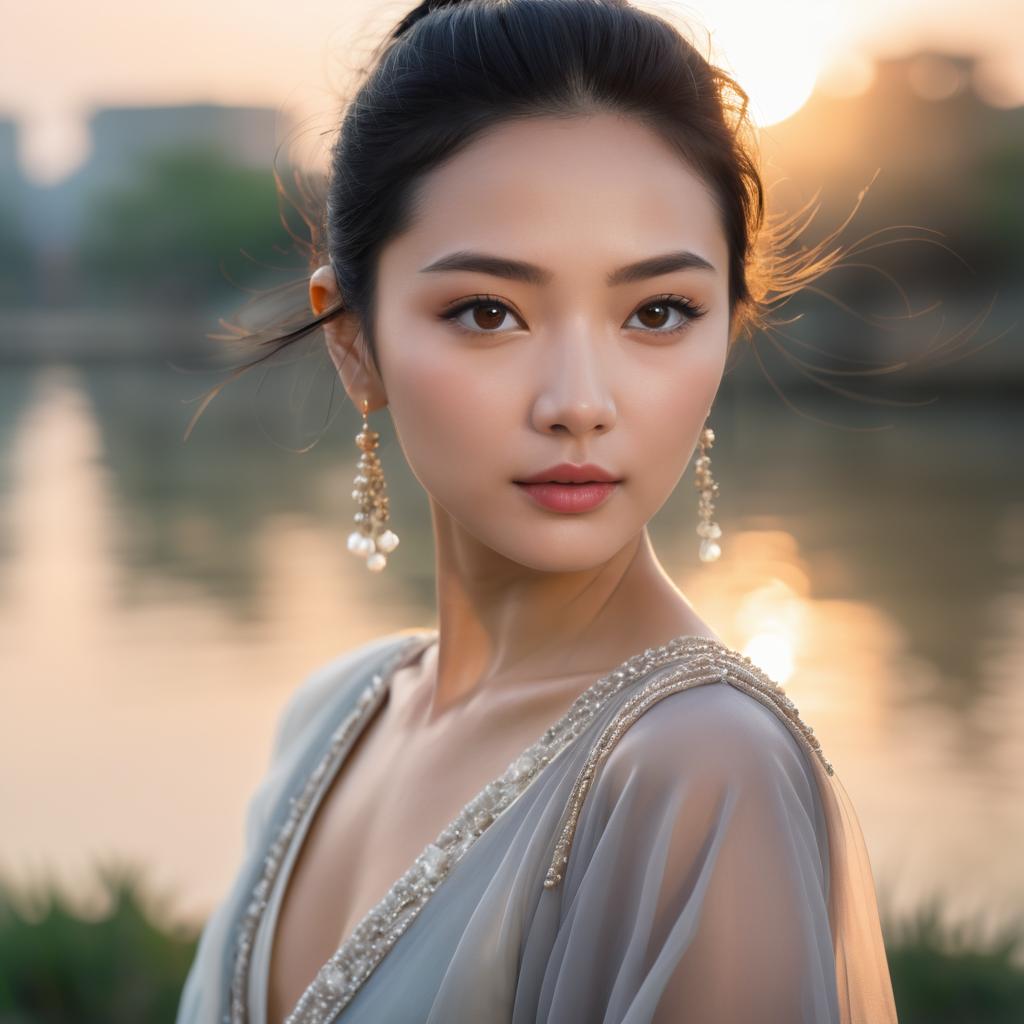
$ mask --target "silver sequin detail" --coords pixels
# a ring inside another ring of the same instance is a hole
[[[406,658],[425,639],[422,633],[397,646],[360,694],[354,706],[332,735],[327,750],[312,771],[300,794],[289,798],[290,810],[277,836],[266,852],[260,877],[251,894],[251,899],[238,926],[228,1011],[223,1018],[224,1024],[248,1024],[247,983],[254,938],[269,901],[269,896],[294,832],[311,802],[322,794],[384,694],[386,683]],[[329,973],[324,979],[325,984],[338,986],[338,977]]]
[[[581,734],[613,696],[642,677],[684,655],[719,659],[728,654],[738,660],[752,690],[763,676],[745,659],[709,637],[682,636],[633,656],[582,692],[559,720],[507,767],[502,775],[488,783],[417,857],[411,866],[365,916],[315,976],[284,1024],[326,1024],[337,1016],[416,917],[450,871],[493,822],[521,796],[544,767],[577,736]],[[316,767],[266,856],[263,871],[241,925],[236,951],[230,1008],[225,1024],[249,1024],[246,987],[252,943],[280,865],[296,827],[312,801],[325,791],[348,751],[382,699],[394,667],[401,664],[405,646],[375,677],[333,736],[327,752]]]
[[[562,818],[562,827],[544,883],[544,888],[553,889],[563,880],[571,846],[585,798],[594,780],[597,769],[629,727],[656,702],[673,693],[697,686],[715,683],[728,683],[753,697],[777,714],[809,755],[819,759],[828,775],[834,774],[833,766],[824,755],[812,728],[801,721],[797,708],[785,694],[783,688],[752,663],[750,659],[726,648],[720,648],[708,654],[698,654],[682,666],[660,675],[627,700],[602,732],[579,773]]]

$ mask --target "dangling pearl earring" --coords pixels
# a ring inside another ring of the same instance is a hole
[[[358,528],[348,535],[347,548],[355,555],[366,560],[366,566],[370,571],[379,572],[387,565],[386,555],[395,549],[399,542],[398,536],[387,527],[389,515],[386,487],[379,457],[374,453],[380,438],[379,432],[370,430],[368,422],[368,401],[364,399],[362,404],[363,426],[355,440],[362,453],[359,460],[352,496],[361,506],[353,517]]]
[[[705,563],[717,560],[721,554],[721,549],[716,540],[721,537],[721,528],[713,521],[712,516],[715,507],[712,499],[719,494],[719,487],[712,477],[710,469],[711,462],[708,452],[715,439],[714,431],[705,425],[700,436],[701,455],[695,460],[695,486],[701,492],[698,505],[700,518],[696,531],[701,538],[699,549],[699,558]]]

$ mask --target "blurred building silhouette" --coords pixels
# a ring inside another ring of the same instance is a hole
[[[61,278],[74,273],[73,257],[89,199],[109,190],[132,188],[145,172],[147,160],[151,155],[183,148],[200,148],[241,167],[270,169],[279,131],[288,129],[279,112],[264,107],[231,107],[209,104],[158,107],[119,107],[97,110],[88,120],[90,151],[86,161],[68,177],[54,185],[35,185],[22,177],[16,160],[17,130],[10,122],[0,122],[0,181],[5,193],[14,196],[35,255],[35,274],[48,280],[46,291],[40,293],[40,301],[57,301],[66,290]]]
[[[820,209],[805,239],[808,245],[841,224],[866,185],[878,174],[842,241],[849,244],[873,232],[909,224],[930,230],[950,251],[922,245],[894,246],[872,253],[872,260],[894,272],[900,283],[923,294],[931,287],[952,310],[959,304],[966,316],[979,309],[979,297],[998,291],[1003,320],[993,323],[988,335],[1024,316],[1024,106],[1001,108],[987,104],[974,86],[976,66],[973,57],[921,51],[904,57],[878,60],[870,87],[855,96],[837,96],[818,90],[797,114],[761,132],[767,180],[783,178],[785,187],[769,192],[769,209],[780,212],[800,206],[820,190]],[[16,158],[17,128],[11,121],[0,122],[0,180],[9,214],[0,206],[0,230],[16,255],[19,231],[28,251],[0,264],[0,281],[29,266],[34,285],[0,288],[5,304],[32,306],[77,304],[75,256],[94,196],[131,189],[145,177],[154,155],[201,150],[237,167],[269,173],[278,143],[292,129],[280,111],[256,107],[204,106],[122,107],[99,110],[90,117],[91,154],[80,168],[56,186],[36,186],[21,179]],[[842,271],[829,282],[831,291],[852,307],[880,309],[881,277]],[[851,317],[839,322],[834,309],[807,313],[811,337],[839,337],[860,330]],[[219,240],[238,251],[266,231],[264,207],[252,204],[254,225],[230,223]],[[1024,381],[1024,346],[1015,343],[1017,335],[990,348],[983,359],[990,366],[1005,366]],[[194,179],[181,189],[197,189]],[[176,259],[167,248],[167,265]],[[224,188],[219,179],[209,187]]]
[[[0,188],[6,193],[8,188],[20,181],[21,176],[17,158],[17,123],[10,119],[0,119]]]
[[[778,155],[782,171],[810,190],[821,186],[827,201],[843,205],[880,170],[876,188],[887,206],[878,219],[884,222],[906,222],[911,216],[928,217],[939,228],[955,226],[968,234],[985,233],[996,228],[989,221],[993,203],[1004,203],[1003,214],[1024,229],[1024,192],[1018,182],[1001,176],[1009,160],[1024,167],[1024,106],[997,109],[981,99],[972,85],[977,63],[971,57],[920,51],[908,57],[876,61],[873,81],[865,92],[853,97],[836,97],[816,92],[797,114],[765,131],[766,142]]]
[[[923,355],[921,370],[957,384],[992,382],[1019,387],[1024,381],[1024,164],[1024,106],[1001,108],[985,103],[974,87],[975,59],[960,55],[923,51],[905,57],[877,60],[870,87],[856,96],[836,96],[817,91],[798,113],[763,132],[763,146],[775,179],[785,178],[777,197],[791,208],[811,199],[819,189],[820,208],[806,241],[815,242],[850,215],[862,190],[870,184],[861,206],[839,241],[848,246],[864,240],[863,253],[821,280],[823,288],[856,312],[840,314],[811,295],[799,296],[796,303],[805,320],[792,333],[852,358],[866,357],[879,363]],[[897,317],[907,313],[902,288],[916,313],[934,306],[934,313],[907,320],[893,320],[884,331],[860,321],[857,314]],[[955,352],[965,353],[1004,332],[1004,336],[962,362],[950,361]],[[794,375],[784,359],[775,369],[785,379]],[[944,345],[961,329],[968,337]]]

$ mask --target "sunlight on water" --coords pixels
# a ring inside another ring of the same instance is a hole
[[[252,596],[258,621],[240,623],[217,597],[185,579],[140,576],[121,560],[134,524],[116,509],[110,472],[102,462],[96,423],[82,393],[64,373],[42,380],[10,446],[12,480],[5,515],[12,557],[3,568],[1,643],[6,714],[0,723],[0,762],[5,778],[19,780],[3,789],[0,817],[6,824],[1,857],[17,877],[35,877],[36,870],[51,865],[74,887],[97,856],[116,854],[154,867],[154,882],[180,894],[184,914],[204,914],[221,893],[241,852],[242,804],[265,765],[275,722],[290,691],[307,671],[339,652],[416,618],[399,593],[386,598],[387,580],[379,589],[381,607],[367,608],[360,592],[363,579],[341,568],[342,538],[293,517],[268,518],[253,541],[258,588]],[[181,537],[203,557],[204,527],[184,519]]]
[[[762,631],[741,648],[741,652],[748,657],[774,680],[783,685],[790,679],[793,671],[792,640],[781,633]]]
[[[385,455],[394,506],[409,522],[398,571],[368,578],[345,551],[352,458],[343,428],[338,453],[311,462],[260,451],[262,435],[233,421],[227,403],[217,436],[181,449],[179,418],[162,369],[111,383],[66,368],[24,374],[4,397],[17,393],[17,417],[6,416],[0,528],[0,668],[6,713],[0,719],[0,770],[9,781],[0,794],[0,866],[19,879],[52,870],[87,899],[88,868],[99,858],[117,857],[144,864],[184,917],[200,918],[221,898],[240,858],[245,804],[265,767],[276,722],[290,693],[309,671],[353,645],[394,630],[433,624],[428,523],[412,527],[416,488],[391,441]],[[1004,575],[961,581],[983,613],[984,634],[951,618],[968,608],[962,599],[938,605],[926,562],[902,561],[907,545],[877,550],[884,527],[858,538],[841,524],[851,496],[813,467],[833,459],[826,448],[809,454],[803,482],[780,481],[777,492],[751,484],[751,511],[723,517],[723,558],[710,569],[696,561],[693,499],[684,486],[652,533],[667,570],[720,635],[785,686],[855,801],[882,894],[901,910],[938,887],[953,910],[1000,913],[1024,906],[1019,850],[1024,849],[1024,589],[1021,585],[1024,509],[1020,495],[978,495]],[[918,528],[966,544],[957,516],[920,499]],[[721,452],[715,472],[740,500],[738,479],[752,477],[740,455]],[[794,488],[802,487],[806,520],[782,511]],[[795,429],[782,410],[778,423],[759,421],[762,433]]]

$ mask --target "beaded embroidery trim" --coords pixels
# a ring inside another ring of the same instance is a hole
[[[241,920],[236,941],[229,1009],[223,1018],[224,1024],[240,1024],[249,1020],[246,988],[254,938],[269,901],[269,896],[291,839],[309,805],[327,785],[360,733],[364,722],[372,715],[378,697],[383,693],[384,681],[403,664],[407,656],[424,638],[424,634],[418,634],[398,646],[386,659],[359,696],[355,706],[332,734],[327,750],[307,780],[300,794],[289,798],[290,811],[276,838],[267,850],[261,875],[251,894],[251,899]]]
[[[782,690],[760,673],[749,661],[710,637],[684,635],[634,655],[582,692],[558,721],[465,805],[455,819],[418,855],[409,869],[391,887],[382,900],[371,909],[316,974],[284,1024],[327,1024],[346,1006],[393,945],[415,919],[447,875],[488,827],[524,793],[539,772],[591,723],[610,698],[638,678],[684,655],[695,655],[702,669],[729,653],[741,663],[732,670],[756,694],[766,685],[779,694]],[[400,664],[406,648],[403,644],[396,658],[375,674],[337,730],[299,797],[291,799],[292,810],[265,858],[264,869],[243,920],[237,947],[230,1010],[224,1024],[249,1024],[245,987],[254,936],[284,854],[298,824],[311,802],[326,789],[353,743],[384,697],[393,669]],[[723,678],[719,667],[713,679]]]
[[[597,769],[627,729],[647,710],[660,699],[689,688],[712,683],[728,683],[748,694],[775,712],[787,726],[808,754],[818,757],[828,775],[834,774],[833,766],[824,755],[812,728],[801,721],[797,708],[785,694],[783,687],[776,683],[746,657],[726,648],[709,655],[699,653],[685,665],[659,676],[626,701],[602,733],[580,771],[563,815],[564,822],[544,883],[544,888],[553,889],[563,880],[571,845],[586,796],[593,782]]]

